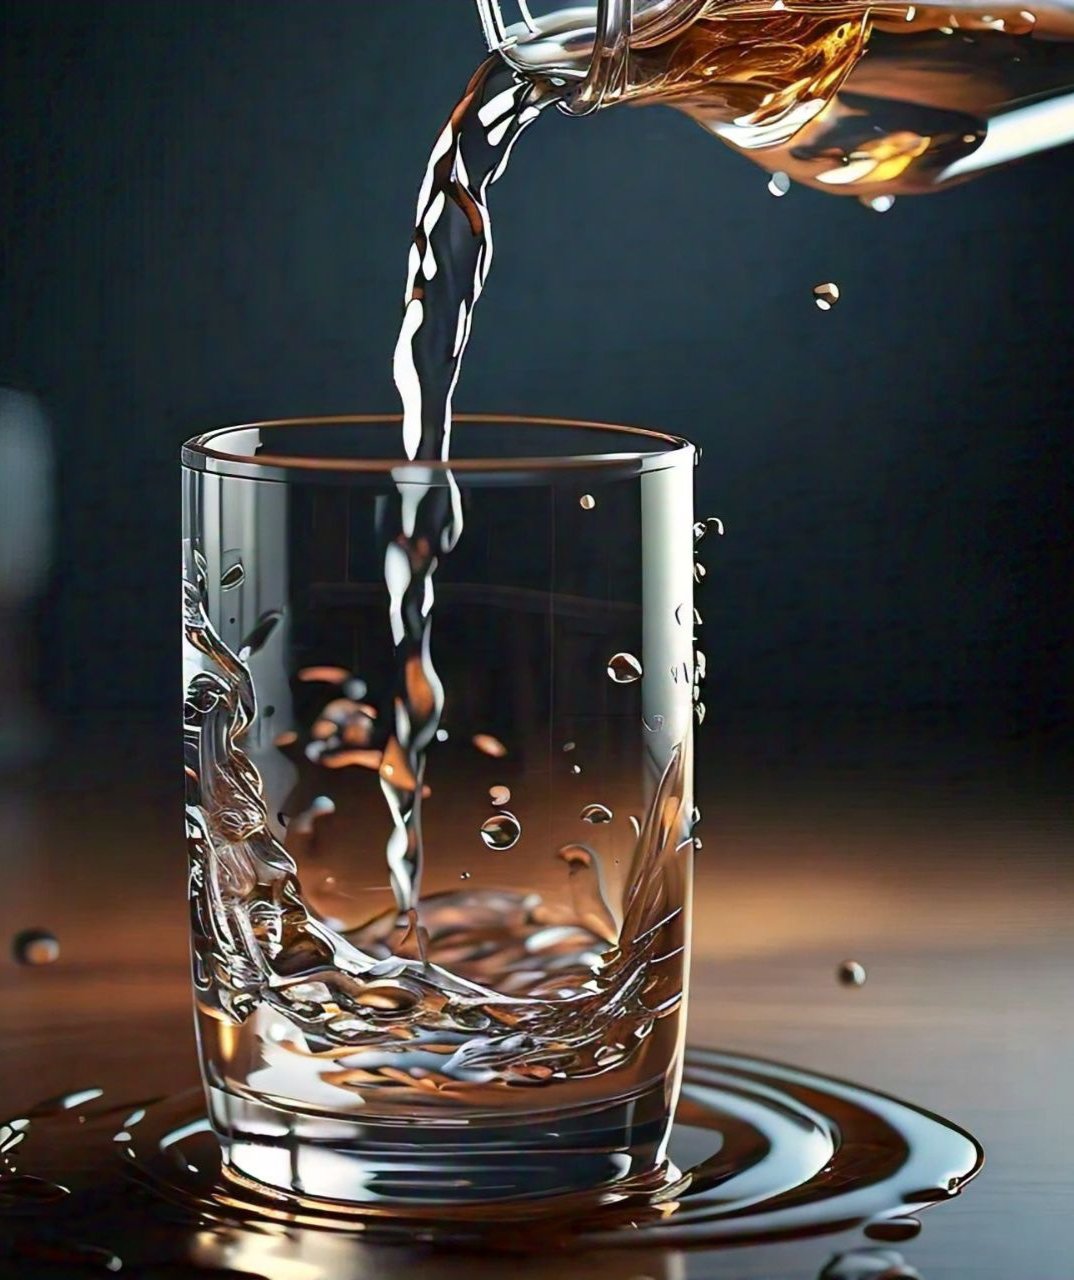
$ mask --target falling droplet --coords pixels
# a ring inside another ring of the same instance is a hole
[[[493,758],[503,758],[508,754],[507,749],[501,741],[489,734],[475,734],[472,739],[472,743],[479,751]]]
[[[569,741],[564,744],[562,749],[564,753],[573,752],[576,748],[576,743],[573,741]]]
[[[578,763],[570,765],[570,773],[575,776],[580,776],[582,772],[582,768]]]
[[[830,311],[840,299],[840,291],[838,285],[833,282],[826,282],[814,286],[813,293],[815,304],[821,311]]]
[[[776,171],[772,174],[767,186],[768,192],[773,196],[778,198],[784,196],[789,191],[791,184],[791,180],[788,174],[782,171]]]
[[[868,1238],[885,1242],[904,1242],[914,1238],[921,1232],[921,1222],[915,1217],[894,1217],[874,1221],[867,1224],[864,1229],[864,1233]]]
[[[44,966],[54,963],[60,956],[60,945],[56,936],[47,930],[30,928],[17,932],[12,941],[12,955],[19,964],[32,967]]]
[[[695,713],[698,725],[703,724],[707,713],[705,703],[699,700],[695,704]]]
[[[583,510],[590,511],[594,509],[596,505],[596,499],[590,494],[585,494],[579,499],[579,504]]]
[[[895,197],[888,194],[883,194],[873,197],[861,197],[860,202],[863,206],[878,213],[886,213],[895,205]]]
[[[698,649],[695,654],[695,673],[696,679],[702,681],[706,679],[707,673],[707,659],[705,653]]]
[[[611,822],[614,816],[612,810],[600,803],[593,803],[584,807],[580,815],[581,820],[594,825],[602,825]]]
[[[610,660],[607,667],[607,674],[612,681],[618,684],[626,684],[633,683],[640,679],[643,673],[642,665],[638,659],[630,654],[621,652],[614,655]]]
[[[240,660],[245,661],[248,657],[262,649],[282,619],[283,613],[279,610],[270,610],[261,615],[251,631],[242,641],[239,651]]]
[[[704,565],[699,562],[694,564],[694,576],[695,582],[700,583],[707,576],[707,571]]]
[[[921,1280],[921,1274],[906,1262],[902,1255],[892,1250],[869,1248],[861,1248],[837,1255],[830,1259],[820,1274],[817,1280]]]
[[[481,837],[487,847],[496,851],[505,851],[511,849],[519,840],[521,833],[521,827],[517,818],[511,812],[503,811],[487,819],[480,828]]]
[[[841,985],[849,987],[860,987],[864,985],[867,979],[867,971],[861,963],[853,960],[845,960],[837,968],[837,978]]]
[[[701,521],[696,522],[693,527],[693,532],[695,544],[701,541],[710,531],[715,530],[719,536],[723,536],[725,531],[723,521],[718,517],[713,516]]]
[[[497,785],[490,788],[489,792],[491,801],[494,806],[501,807],[509,803],[511,799],[511,791],[505,786]]]
[[[242,562],[236,562],[225,571],[222,576],[220,582],[221,589],[225,591],[234,589],[241,585],[245,579],[245,570]]]
[[[459,879],[465,881],[471,879],[471,873],[468,871],[463,871],[460,875]]]
[[[436,731],[436,740],[440,742],[445,742],[449,740],[449,732],[445,729],[441,728]]]
[[[639,818],[634,815],[629,815],[628,820],[636,838],[639,838],[641,833],[641,824]]]

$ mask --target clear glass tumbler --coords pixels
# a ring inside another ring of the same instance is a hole
[[[465,416],[454,420],[451,463],[399,461],[399,420],[367,417],[266,423],[212,431],[183,447],[185,739],[194,980],[200,1057],[210,1116],[230,1174],[293,1192],[385,1208],[552,1201],[579,1191],[647,1184],[667,1176],[666,1143],[680,1079],[689,934],[695,681],[691,445],[663,434],[589,424]]]

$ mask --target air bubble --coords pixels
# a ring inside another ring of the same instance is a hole
[[[511,799],[511,791],[505,786],[497,785],[490,788],[489,794],[492,804],[497,807],[501,807],[509,803]]]
[[[821,311],[829,311],[838,303],[840,296],[840,288],[833,282],[824,282],[813,287],[813,293],[815,304]]]
[[[791,180],[788,174],[782,171],[776,171],[772,175],[767,185],[767,189],[770,194],[775,197],[782,197],[789,191],[791,184]]]
[[[618,684],[626,684],[633,683],[640,679],[643,673],[642,665],[636,657],[629,653],[619,652],[608,661],[607,674],[612,681]]]
[[[505,811],[488,818],[480,828],[481,838],[487,847],[496,851],[505,851],[511,849],[519,840],[521,833],[521,827],[517,818],[511,812]]]
[[[590,511],[594,509],[596,505],[596,499],[590,494],[584,494],[579,501],[579,505],[583,510]]]
[[[584,807],[580,815],[581,820],[594,825],[602,825],[611,822],[614,816],[612,810],[606,806],[598,803],[593,803]]]
[[[54,963],[60,957],[60,944],[55,935],[45,929],[26,929],[17,933],[12,940],[12,954],[17,963],[31,967],[39,967]]]
[[[236,562],[225,571],[222,576],[220,582],[221,589],[225,591],[231,590],[240,586],[245,581],[245,570],[242,562]]]
[[[845,960],[837,967],[837,978],[841,985],[849,987],[860,987],[864,985],[867,979],[867,971],[862,964],[854,960]]]

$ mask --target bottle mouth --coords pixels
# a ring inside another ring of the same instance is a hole
[[[561,100],[562,109],[571,114],[585,114],[619,97],[627,89],[629,49],[657,45],[692,23],[712,0],[599,0],[587,5],[555,8],[552,12],[536,12],[537,0],[476,0],[488,46],[522,74],[568,87]]]

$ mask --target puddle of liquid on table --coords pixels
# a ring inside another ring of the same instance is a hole
[[[859,1086],[763,1060],[690,1049],[670,1153],[682,1176],[657,1191],[571,1198],[550,1211],[537,1204],[500,1204],[443,1220],[371,1214],[344,1203],[293,1197],[224,1174],[198,1089],[161,1100],[113,1102],[93,1088],[43,1102],[0,1125],[0,1275],[76,1276],[121,1271],[126,1276],[268,1275],[410,1277],[420,1250],[422,1275],[475,1279],[509,1252],[553,1256],[550,1267],[563,1274],[553,1255],[586,1249],[589,1277],[639,1275],[675,1280],[677,1251],[776,1241],[860,1228],[873,1240],[902,1241],[918,1232],[917,1212],[956,1195],[980,1169],[984,1155],[974,1139],[948,1121]],[[825,1276],[854,1274],[842,1260],[862,1257],[863,1276],[890,1251],[865,1246],[827,1262]],[[623,1250],[629,1248],[630,1266],[623,1272]]]

